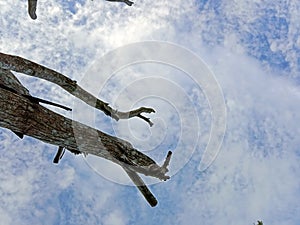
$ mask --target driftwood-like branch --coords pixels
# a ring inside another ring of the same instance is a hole
[[[142,180],[137,173],[139,173],[165,180],[170,179],[167,175],[171,152],[169,152],[165,161],[162,166],[157,165],[156,162],[149,157],[135,149],[129,142],[109,135],[80,123],[67,118],[52,111],[46,108],[29,98],[29,92],[9,70],[0,68],[0,126],[11,130],[21,138],[26,135],[36,138],[40,140],[60,147],[53,161],[57,164],[64,154],[64,148],[75,154],[83,153],[86,154],[92,154],[109,160],[121,166],[126,172],[151,206],[158,204],[156,199]]]
[[[138,151],[129,143],[121,139],[109,135],[80,123],[64,117],[40,105],[30,101],[29,99],[15,93],[0,88],[0,126],[11,130],[17,133],[30,136],[51,144],[64,148],[76,154],[80,153],[91,154],[107,159],[122,166],[136,185],[140,185],[143,187],[138,187],[147,200],[152,199],[150,203],[153,207],[154,201],[152,195],[138,177],[137,173],[139,173],[165,180],[169,178],[166,174],[169,170],[163,166],[157,165],[153,159]],[[58,157],[61,158],[61,152]]]
[[[117,120],[122,119],[128,119],[134,117],[138,117],[144,120],[151,126],[153,125],[149,118],[144,117],[141,113],[151,113],[156,111],[151,108],[143,107],[127,112],[122,112],[114,109],[109,106],[108,103],[102,101],[83,89],[74,81],[60,73],[41,65],[23,58],[21,57],[0,53],[0,68],[17,72],[43,79],[49,81],[58,85],[64,89],[71,94],[85,102],[87,104],[93,107],[102,111],[107,115]]]

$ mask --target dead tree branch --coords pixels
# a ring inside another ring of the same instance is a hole
[[[41,78],[45,76],[42,71],[43,67],[29,61],[30,68],[20,65],[18,61],[10,64],[7,57],[3,61],[2,54],[0,56],[0,126],[9,129],[15,133],[21,138],[26,135],[54,145],[59,146],[58,151],[53,162],[58,163],[64,153],[64,148],[75,154],[92,154],[109,160],[121,166],[126,172],[152,207],[158,203],[156,199],[142,180],[137,173],[143,174],[147,176],[151,176],[163,180],[170,179],[167,175],[171,152],[170,151],[164,163],[161,167],[153,160],[149,157],[135,149],[129,142],[107,134],[78,122],[65,117],[54,112],[42,106],[35,98],[30,95],[28,91],[8,69],[13,69],[18,72],[33,70],[31,68],[39,69],[38,73]],[[60,77],[66,80],[58,82],[63,85],[69,82],[68,78],[60,74],[56,77],[57,73],[46,68],[46,74],[53,74],[56,83]],[[14,63],[20,66],[14,68]],[[70,87],[66,84],[65,87]]]
[[[0,126],[22,134],[27,135],[57,146],[61,146],[74,153],[81,153],[92,154],[109,160],[120,165],[142,174],[155,177],[164,180],[169,178],[164,174],[167,172],[164,168],[157,165],[154,160],[133,148],[133,146],[128,142],[113,136],[111,136],[100,131],[78,122],[67,118],[52,111],[22,96],[4,89],[0,88],[0,119],[1,117]]]
[[[128,119],[134,117],[138,117],[144,120],[151,126],[153,125],[149,118],[144,117],[141,113],[151,113],[156,111],[151,108],[143,107],[127,112],[122,112],[112,108],[105,102],[95,97],[91,94],[82,88],[74,81],[60,73],[31,61],[18,56],[8,55],[9,54],[0,53],[0,68],[17,72],[43,79],[58,85],[74,96],[80,99],[89,105],[104,112],[107,115],[118,121],[120,119]]]

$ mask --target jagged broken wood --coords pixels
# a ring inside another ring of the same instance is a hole
[[[44,77],[43,68],[49,76],[49,69],[46,68],[34,63],[19,57],[16,58],[12,56],[4,57],[7,55],[0,53],[0,126],[11,130],[19,136],[27,135],[60,147],[54,159],[55,164],[62,158],[64,148],[75,154],[83,153],[86,154],[92,154],[109,160],[121,166],[126,172],[152,207],[158,203],[156,199],[144,183],[137,173],[139,173],[165,180],[170,179],[167,175],[171,152],[169,152],[163,165],[159,166],[156,162],[149,157],[135,149],[129,142],[109,135],[80,123],[67,118],[52,111],[44,107],[37,102],[25,96],[30,96],[29,92],[9,70],[14,70],[18,72],[26,71],[30,70],[30,74],[36,74],[36,72],[32,72],[32,67],[28,68],[29,65],[38,70],[39,76]],[[68,78],[51,70],[51,74],[57,75],[53,79],[57,81],[61,77],[69,82]],[[9,62],[9,59],[15,59],[16,61]]]

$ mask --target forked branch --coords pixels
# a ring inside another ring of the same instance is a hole
[[[161,167],[149,157],[135,149],[129,142],[109,135],[90,127],[62,116],[42,106],[19,94],[0,88],[0,126],[9,129],[18,134],[30,136],[54,145],[59,146],[59,150],[53,162],[57,163],[64,153],[64,148],[75,154],[83,153],[86,154],[92,154],[106,159],[120,165],[127,173],[152,207],[156,205],[155,198],[140,178],[137,173],[165,180],[169,178],[166,174],[168,171],[167,166],[171,153],[169,153],[165,163]]]
[[[138,174],[139,173],[165,180],[170,179],[167,175],[171,152],[169,152],[164,163],[161,167],[153,160],[149,157],[135,149],[129,142],[109,135],[80,123],[67,118],[48,109],[39,104],[41,102],[63,107],[63,106],[31,96],[29,92],[8,69],[11,69],[20,72],[29,71],[33,71],[32,68],[38,69],[39,77],[44,77],[43,70],[45,68],[29,61],[18,61],[11,63],[8,58],[3,57],[4,54],[0,54],[0,126],[9,129],[21,138],[25,135],[30,136],[59,147],[53,162],[57,164],[64,154],[66,149],[75,154],[92,154],[109,160],[121,166],[126,172],[151,206],[158,204],[156,199]],[[58,82],[60,77],[66,80],[59,84],[73,83],[68,78],[64,76],[46,68],[46,74],[53,75],[53,79]],[[128,113],[130,115],[120,115],[126,117],[135,116],[140,116],[140,111],[145,112],[153,112],[147,108],[141,108],[141,110],[135,110]],[[30,69],[25,66],[29,64]],[[70,88],[66,84],[65,87]]]

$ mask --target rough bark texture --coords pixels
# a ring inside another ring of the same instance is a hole
[[[133,148],[133,147],[130,143],[116,137],[112,136],[73,120],[60,115],[20,95],[16,94],[4,89],[0,88],[0,119],[0,126],[11,130],[15,132],[30,136],[51,144],[64,147],[74,153],[80,153],[91,154],[108,159],[122,166],[130,166],[134,171],[162,179],[166,179],[164,173],[160,173],[160,168],[152,159]]]
[[[54,71],[19,57],[10,56],[0,53],[0,126],[11,130],[22,138],[24,134],[59,147],[58,161],[64,148],[76,154],[82,153],[95,155],[109,160],[120,165],[126,172],[144,196],[151,206],[155,206],[157,201],[137,173],[155,177],[164,180],[170,178],[166,175],[171,154],[169,153],[164,164],[160,166],[153,160],[149,157],[135,149],[129,142],[107,134],[78,122],[65,117],[54,112],[46,108],[39,104],[38,98],[32,97],[28,91],[9,70],[20,72],[38,77],[57,83],[64,88],[84,100],[89,101],[93,96],[88,93],[76,85],[76,82]],[[80,94],[86,95],[83,98]]]

